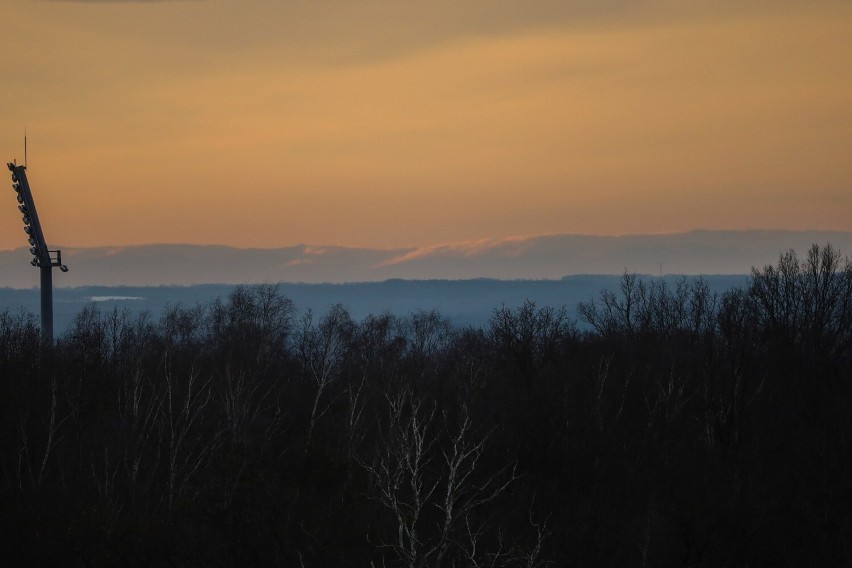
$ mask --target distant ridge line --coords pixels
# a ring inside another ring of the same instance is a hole
[[[64,286],[104,285],[121,286],[187,285],[213,283],[292,282],[317,283],[372,282],[396,278],[409,280],[490,278],[497,279],[556,279],[575,274],[620,274],[626,271],[655,275],[663,258],[667,274],[747,274],[753,268],[775,263],[781,253],[791,249],[803,254],[811,244],[831,244],[844,255],[852,256],[852,232],[807,230],[794,231],[757,229],[726,231],[699,229],[682,233],[596,236],[577,234],[557,234],[497,239],[483,239],[416,247],[375,248],[302,244],[275,248],[240,248],[223,245],[161,244],[82,248],[63,246],[63,256],[77,268],[62,281]],[[0,287],[26,288],[36,284],[27,268],[28,252],[24,248],[0,252]]]

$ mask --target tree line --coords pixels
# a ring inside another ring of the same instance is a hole
[[[170,306],[160,318],[86,306],[49,354],[41,354],[36,317],[26,312],[0,311],[0,556],[13,565],[483,567],[604,566],[842,566],[852,561],[852,264],[830,246],[813,246],[802,259],[789,250],[773,265],[754,269],[748,285],[715,295],[701,279],[681,279],[675,284],[625,273],[619,286],[577,306],[575,321],[567,309],[526,304],[496,308],[487,327],[457,327],[436,311],[372,315],[356,322],[340,304],[323,314],[302,313],[273,285],[238,287],[227,297],[199,306]]]

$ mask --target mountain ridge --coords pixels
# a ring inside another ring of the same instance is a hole
[[[779,254],[792,249],[803,255],[810,245],[830,243],[844,255],[852,253],[852,232],[765,230],[722,231],[701,229],[682,233],[617,235],[556,234],[495,239],[480,239],[424,246],[380,248],[301,244],[274,248],[238,248],[220,244],[198,245],[175,243],[95,247],[61,247],[64,261],[72,270],[55,279],[54,286],[120,285],[139,286],[293,282],[316,283],[377,282],[396,278],[409,280],[490,278],[499,279],[555,279],[574,274],[619,274],[625,271],[652,274],[742,274],[777,261]],[[0,287],[26,288],[38,285],[38,272],[27,268],[31,256],[25,247],[0,252]]]

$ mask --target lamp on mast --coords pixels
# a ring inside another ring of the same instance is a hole
[[[18,165],[15,161],[7,164],[12,174],[12,184],[17,196],[18,206],[30,246],[30,252],[33,256],[31,264],[39,268],[41,275],[41,341],[43,350],[49,349],[53,344],[52,268],[57,267],[63,272],[67,272],[68,268],[62,262],[60,250],[49,250],[45,240],[26,173],[26,165]]]

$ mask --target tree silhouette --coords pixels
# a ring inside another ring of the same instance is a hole
[[[833,247],[815,245],[801,258],[789,250],[773,265],[754,269],[747,285],[715,295],[701,278],[661,279],[624,274],[620,286],[578,306],[579,328],[563,308],[525,304],[497,307],[485,328],[457,327],[436,311],[370,315],[358,322],[339,304],[323,314],[302,313],[272,285],[238,287],[227,297],[195,306],[170,305],[159,318],[86,305],[47,357],[40,352],[37,319],[25,312],[0,311],[0,553],[8,565],[175,566],[599,566],[843,566],[852,562],[852,412],[852,266]]]

